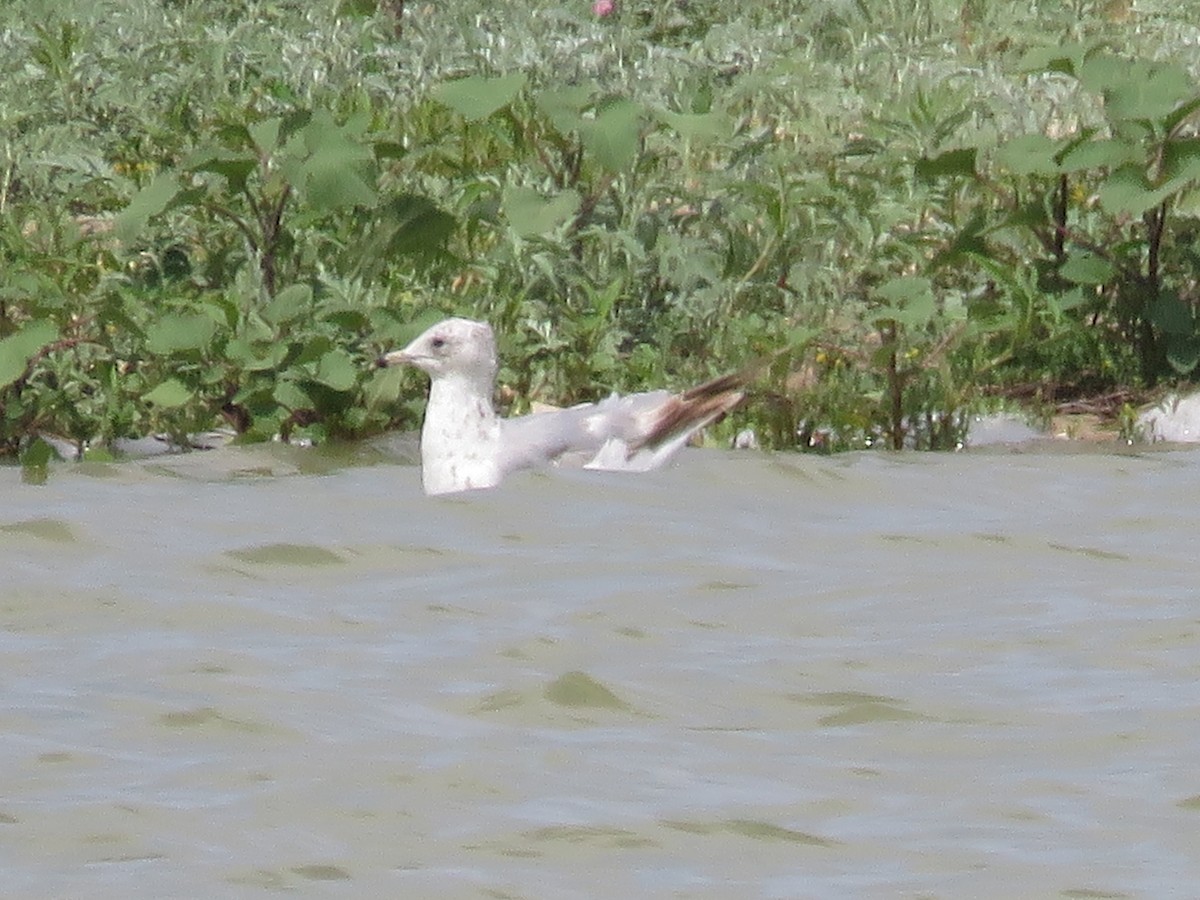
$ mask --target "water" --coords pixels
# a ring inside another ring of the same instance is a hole
[[[0,470],[0,686],[0,861],[6,897],[575,897],[1195,897],[1200,883],[1200,566],[1200,455],[1194,452],[853,455],[829,458],[689,451],[675,468],[639,477],[563,471],[518,477],[496,492],[432,500],[420,495],[417,469],[261,447],[126,464],[58,467],[40,487]]]

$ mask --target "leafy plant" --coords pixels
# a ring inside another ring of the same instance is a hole
[[[724,429],[753,426],[767,445],[815,449],[956,445],[966,413],[1000,391],[1045,398],[1186,377],[1197,368],[1197,94],[1186,54],[1187,12],[1160,9],[1152,17],[1126,3],[1005,5],[943,0],[905,4],[624,3],[610,16],[548,2],[440,7],[362,0],[317,6],[260,0],[147,4],[14,1],[0,8],[0,243],[0,453],[43,453],[38,434],[63,436],[81,448],[160,430],[182,439],[223,420],[246,438],[351,436],[417,421],[418,383],[368,363],[428,319],[450,312],[491,318],[504,344],[503,397],[515,409],[700,379],[759,358],[769,360],[748,404]]]

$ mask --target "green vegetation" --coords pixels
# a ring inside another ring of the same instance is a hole
[[[490,319],[502,338],[504,402],[520,411],[534,400],[563,404],[664,383],[680,386],[770,355],[770,367],[728,429],[753,425],[769,447],[953,446],[967,413],[1008,394],[1046,402],[1188,378],[1199,364],[1200,146],[1194,47],[1200,32],[1180,5],[1165,0],[991,4],[977,0],[823,0],[626,2],[602,18],[583,0],[515,4],[268,0],[12,0],[0,13],[0,386],[0,455],[45,454],[40,433],[99,448],[116,438],[164,431],[179,439],[223,421],[248,440],[302,435],[325,440],[417,424],[422,392],[404,373],[371,368],[371,359],[446,312]]]

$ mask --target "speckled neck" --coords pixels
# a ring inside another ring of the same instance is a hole
[[[422,479],[425,492],[432,494],[491,487],[499,483],[503,474],[500,468],[500,424],[490,399],[491,385],[483,386],[475,379],[460,374],[452,374],[433,379],[421,436]]]

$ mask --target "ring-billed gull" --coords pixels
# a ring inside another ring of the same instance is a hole
[[[726,375],[676,395],[664,390],[620,396],[615,394],[597,403],[503,419],[494,410],[492,399],[498,367],[494,335],[488,323],[452,317],[433,325],[403,349],[384,354],[378,361],[379,366],[412,365],[429,374],[431,383],[421,434],[422,484],[429,495],[494,487],[511,471],[557,461],[567,455],[581,455],[589,469],[645,471],[665,463],[697,431],[737,406],[743,397],[744,374]]]

